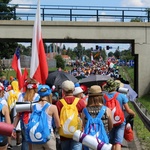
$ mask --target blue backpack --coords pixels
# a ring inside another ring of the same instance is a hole
[[[2,109],[4,105],[0,103],[0,122],[4,122],[4,118],[2,114]]]
[[[37,110],[36,105],[36,103],[33,107],[33,112],[32,112],[25,131],[26,133],[26,138],[27,142],[34,144],[43,144],[47,142],[50,138],[50,130],[48,124],[47,115],[45,111],[46,111],[46,109],[51,105],[48,103],[47,102],[41,110]]]
[[[3,115],[2,114],[2,109],[4,105],[0,103],[0,122],[4,122],[5,119]],[[0,135],[0,143],[2,143],[7,137],[2,135]]]
[[[88,111],[87,108],[83,108],[85,109],[83,111],[87,119],[87,122],[84,129],[84,133],[90,135],[91,135],[99,139],[103,142],[108,144],[109,142],[108,136],[104,127],[104,125],[101,119],[104,114],[106,110],[106,106],[102,106],[102,107],[98,114],[95,118],[91,117],[91,116]]]

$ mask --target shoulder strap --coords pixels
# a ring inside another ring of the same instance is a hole
[[[109,99],[108,97],[105,93],[103,96],[107,102]]]
[[[66,99],[61,99],[60,102],[64,105],[62,106],[73,105],[77,105],[77,104],[79,100],[79,98],[75,98],[72,104],[67,104],[65,100]]]
[[[3,106],[4,105],[0,103],[0,111],[2,111]]]
[[[2,120],[2,110],[3,106],[4,105],[0,104],[0,123]]]
[[[116,99],[119,93],[117,92],[116,92],[113,98]]]
[[[67,106],[67,104],[65,100],[66,99],[61,99],[60,102],[64,105],[62,106]]]
[[[112,98],[109,99],[107,95],[105,93],[104,96],[102,97],[104,97],[106,101],[111,100]],[[119,93],[117,92],[116,92],[113,97],[115,99],[116,99]]]
[[[84,108],[83,111],[87,119],[90,119],[91,117],[91,116],[88,111],[87,108]]]
[[[103,105],[96,118],[100,118],[101,119],[104,114],[106,110],[106,106]]]
[[[75,98],[73,103],[71,104],[74,105],[76,106],[79,101],[79,98]]]
[[[48,107],[52,104],[46,103],[42,109],[44,112]]]
[[[44,111],[52,104],[46,103],[41,110]],[[37,104],[33,105],[33,110],[36,111],[37,111],[36,105]]]

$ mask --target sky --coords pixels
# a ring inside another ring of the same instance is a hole
[[[103,7],[101,6],[117,7],[150,7],[150,0],[41,0],[41,5],[62,5],[79,6],[98,6]],[[13,0],[9,3],[12,4],[32,4],[37,5],[37,1],[39,0]],[[128,49],[130,45],[128,44],[121,44],[120,47],[121,47],[120,50],[127,49]],[[76,46],[76,43],[72,44],[66,44],[65,42],[65,46],[68,47],[72,48]],[[112,51],[115,51],[117,46],[119,46],[116,44],[111,44],[112,48],[113,47]],[[83,44],[84,48],[93,47],[93,45],[87,44]]]
[[[41,0],[41,5],[69,5],[74,6],[72,5],[77,6],[77,5],[80,6],[105,6],[126,7],[150,7],[150,0]],[[37,4],[37,0],[13,0],[9,3],[14,4]]]

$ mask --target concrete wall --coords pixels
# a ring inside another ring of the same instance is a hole
[[[31,57],[29,56],[22,55],[20,58],[21,67],[24,68],[30,68],[30,63]],[[53,68],[56,67],[56,60],[54,59],[47,59],[47,61],[49,68]],[[11,67],[12,59],[4,59],[3,58],[2,63],[4,63],[4,65],[8,68],[10,68]]]

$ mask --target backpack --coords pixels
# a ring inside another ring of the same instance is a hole
[[[65,100],[63,99],[60,100],[60,101],[63,105],[63,106],[60,113],[60,121],[61,127],[59,129],[59,135],[67,138],[72,138],[75,131],[79,129],[81,127],[79,127],[81,124],[81,118],[80,120],[78,110],[76,106],[79,100],[79,98],[75,98],[73,103],[71,104],[67,104]]]
[[[4,105],[0,103],[0,122],[4,122],[4,118],[2,113],[2,109]]]
[[[50,130],[48,124],[47,115],[45,111],[46,111],[46,109],[51,105],[48,103],[47,102],[41,110],[37,110],[36,105],[36,103],[33,107],[33,112],[32,112],[29,120],[25,130],[26,134],[26,138],[27,142],[35,144],[43,144],[47,142],[50,138]]]
[[[105,94],[104,93],[104,98],[106,101],[106,106],[111,109],[112,115],[113,119],[112,117],[113,121],[113,126],[117,126],[123,123],[125,119],[124,116],[124,114],[118,100],[116,99],[119,93],[117,93],[119,92],[115,93],[114,97],[109,99],[107,95]]]
[[[8,103],[8,107],[10,111],[14,108],[15,104],[18,100],[18,97],[20,92],[15,91],[15,93],[12,89],[10,92],[9,90],[9,94],[7,102]]]
[[[5,119],[2,113],[2,109],[4,105],[0,103],[0,122],[5,122]],[[1,142],[6,141],[7,137],[8,136],[0,135],[0,143],[3,143]]]
[[[90,115],[86,107],[85,109],[84,107],[83,111],[85,115],[86,119],[87,117],[87,122],[84,129],[84,133],[95,137],[99,139],[103,142],[105,143],[109,143],[108,135],[107,134],[102,120],[101,119],[104,114],[106,111],[106,106],[102,106],[102,107],[99,112],[97,116],[94,118]]]

